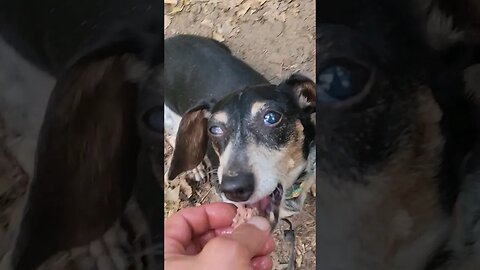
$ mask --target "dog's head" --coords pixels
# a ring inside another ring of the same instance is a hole
[[[379,265],[402,263],[407,269],[424,265],[436,248],[447,236],[448,222],[459,186],[458,167],[472,143],[466,97],[461,85],[441,89],[433,86],[431,68],[436,61],[416,28],[420,28],[405,7],[401,8],[403,2],[366,0],[358,1],[344,1],[340,0],[319,6],[319,22],[317,29],[317,129],[316,137],[317,153],[317,218],[319,240],[317,244],[317,251],[329,266],[344,260],[347,269],[371,263],[372,269]],[[418,260],[406,261],[404,250],[421,245],[423,253],[418,254]],[[420,237],[430,233],[432,241],[428,243]],[[388,235],[388,238],[375,238],[373,234]],[[369,255],[373,253],[377,254],[375,258],[367,262]],[[339,243],[347,238],[348,247]],[[344,257],[345,253],[353,254],[350,258]]]
[[[218,176],[219,180],[219,191],[223,200],[236,203],[249,204],[255,206],[274,223],[278,218],[278,207],[282,199],[284,189],[289,188],[306,168],[309,149],[314,137],[314,127],[311,119],[315,109],[315,87],[312,81],[300,75],[294,75],[279,85],[262,85],[249,87],[235,92],[215,102],[204,103],[189,110],[183,117],[180,124],[168,177],[172,179],[182,172],[195,168],[204,157],[210,143],[219,158]]]
[[[415,158],[412,151],[419,155],[428,154],[428,166],[438,167],[437,157],[442,148],[442,139],[439,128],[441,113],[426,82],[426,75],[412,60],[412,65],[404,68],[393,62],[384,62],[382,51],[371,45],[369,41],[357,32],[344,26],[330,25],[323,25],[318,28],[317,49],[317,135],[318,175],[322,181],[330,179],[334,185],[341,187],[345,181],[365,185],[378,180],[375,176],[383,174],[388,175],[387,170],[404,166],[405,172],[412,171],[410,162]]]
[[[377,0],[351,1],[347,0],[322,5],[317,32],[317,132],[318,177],[324,181],[330,180],[335,186],[340,187],[346,182],[369,186],[376,184],[408,186],[407,181],[431,182],[431,189],[446,207],[451,209],[457,184],[455,178],[461,161],[472,144],[473,133],[468,98],[460,81],[447,76],[440,87],[436,81],[440,72],[434,68],[441,60],[434,54],[423,36],[423,31],[409,5],[387,0],[379,6]],[[462,74],[463,68],[456,70],[449,69],[450,76]],[[451,186],[440,186],[448,173]],[[432,179],[425,181],[419,179]]]

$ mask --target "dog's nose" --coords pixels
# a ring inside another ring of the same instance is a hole
[[[254,175],[251,173],[241,173],[234,176],[227,176],[225,174],[222,178],[222,182],[220,186],[220,190],[224,193],[227,198],[232,201],[237,202],[247,201],[253,193],[255,185],[254,182]]]

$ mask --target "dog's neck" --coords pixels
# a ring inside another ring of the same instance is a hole
[[[287,189],[284,196],[286,200],[293,199],[298,197],[307,190],[314,183],[310,183],[314,180],[316,172],[316,146],[313,144],[311,144],[308,157],[306,166],[298,176],[294,183],[291,187]]]

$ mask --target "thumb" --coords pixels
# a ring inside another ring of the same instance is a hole
[[[204,267],[200,269],[214,270],[219,269],[229,269],[233,270],[242,269],[251,269],[251,259],[263,254],[270,237],[270,224],[265,218],[259,217],[254,217],[246,223],[241,225],[228,234],[214,238],[207,243],[202,251],[197,256],[199,263],[198,265]]]
[[[258,216],[254,216],[245,223],[234,229],[232,234],[225,236],[236,241],[246,248],[250,253],[252,257],[259,255],[264,251],[267,242],[270,235],[271,226],[268,220],[262,217]]]

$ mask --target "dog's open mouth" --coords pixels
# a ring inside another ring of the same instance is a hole
[[[280,183],[276,188],[271,194],[260,200],[254,203],[248,204],[237,204],[237,214],[233,220],[233,226],[234,228],[245,222],[249,219],[254,216],[263,216],[269,220],[273,231],[278,221],[279,215],[280,204],[282,200],[283,192],[283,188]]]

